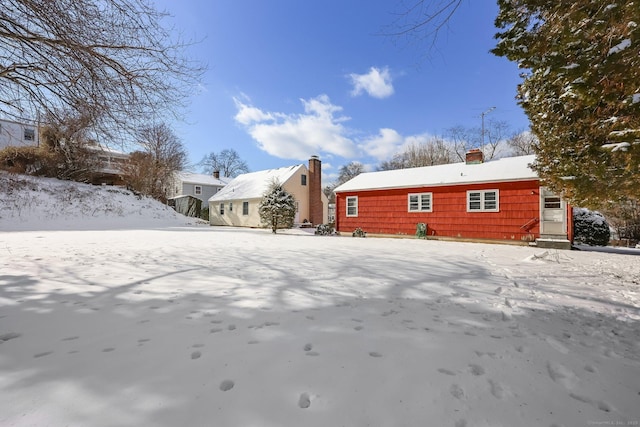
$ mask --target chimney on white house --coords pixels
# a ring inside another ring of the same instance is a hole
[[[314,225],[318,225],[323,223],[323,207],[321,195],[322,195],[321,178],[321,161],[317,155],[313,155],[309,160],[309,180],[308,184],[309,198],[309,222]]]
[[[470,149],[466,154],[466,163],[467,165],[476,164],[480,164],[484,162],[484,156],[483,152],[479,149]]]
[[[220,171],[216,170],[217,171],[213,171],[213,176],[215,179],[219,179],[220,177]]]

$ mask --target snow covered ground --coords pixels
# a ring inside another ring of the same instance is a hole
[[[102,188],[79,186],[77,191],[95,193],[98,200],[58,215],[60,196],[70,184],[40,179],[9,193],[4,174],[0,183],[0,277],[0,426],[547,426],[640,425],[640,259],[632,249],[629,254],[544,250],[529,247],[381,238],[319,237],[298,229],[275,235],[266,230],[210,227],[191,222],[150,201],[115,192],[105,200]],[[153,212],[153,221],[142,227],[141,212]],[[19,210],[22,198],[32,203]]]

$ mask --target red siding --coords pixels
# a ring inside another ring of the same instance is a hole
[[[358,227],[369,233],[378,234],[398,234],[415,235],[417,223],[423,222],[427,224],[429,235],[462,238],[477,238],[532,241],[539,236],[539,183],[536,179],[530,181],[434,187],[337,193],[336,204],[337,231],[351,232]],[[492,190],[499,189],[499,212],[467,212],[467,190]],[[408,193],[432,192],[432,212],[408,212]],[[358,217],[346,217],[346,200],[347,196],[358,196]],[[528,230],[522,227],[527,224],[531,225]]]

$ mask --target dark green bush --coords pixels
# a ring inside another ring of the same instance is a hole
[[[594,246],[604,246],[608,245],[610,238],[610,227],[603,215],[596,211],[592,211],[582,208],[573,208],[574,235],[574,242]]]

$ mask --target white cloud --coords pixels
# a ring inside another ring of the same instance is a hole
[[[293,114],[266,112],[242,101],[238,98],[234,98],[238,112],[235,117],[236,121],[245,126],[250,135],[257,141],[260,148],[271,155],[282,158],[305,160],[311,155],[325,153],[349,158],[356,154],[356,147],[353,141],[347,137],[348,131],[341,123],[350,119],[345,116],[341,116],[342,107],[333,105],[326,94],[307,100],[301,100],[305,110],[303,114]]]
[[[349,76],[354,87],[351,92],[352,96],[358,96],[365,92],[372,97],[381,99],[391,96],[394,92],[391,75],[387,67],[380,69],[372,66],[367,74],[358,74],[352,73]]]
[[[379,129],[379,134],[365,139],[362,142],[359,146],[366,155],[376,158],[378,160],[386,160],[396,153],[405,142],[405,138],[396,131],[388,128]]]

